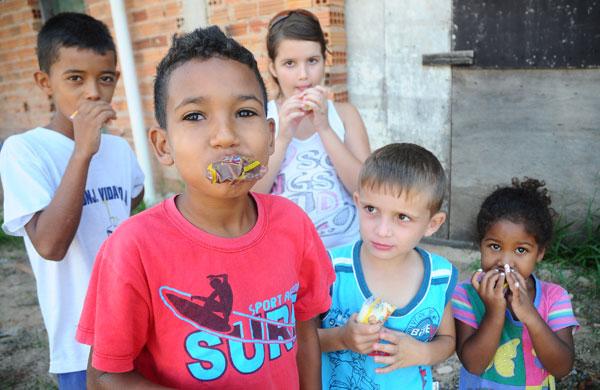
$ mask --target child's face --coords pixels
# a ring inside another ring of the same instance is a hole
[[[520,223],[515,223],[505,220],[501,220],[496,222],[490,227],[480,243],[482,269],[486,272],[490,270],[497,269],[502,272],[504,271],[504,265],[507,264],[518,272],[525,278],[529,277],[534,270],[537,262],[541,261],[545,251],[539,247],[534,236],[533,236],[526,231],[524,225]]]
[[[405,256],[416,247],[422,237],[435,233],[445,220],[445,214],[441,211],[432,216],[429,207],[430,195],[419,193],[409,193],[403,192],[400,197],[381,189],[360,188],[359,192],[354,193],[354,199],[359,211],[360,231],[363,242],[363,246],[372,257],[383,259],[395,259]]]
[[[274,61],[269,64],[269,70],[272,76],[278,79],[279,85],[283,96],[287,98],[300,93],[309,88],[319,85],[322,81],[324,74],[324,61],[321,51],[321,47],[318,42],[299,40],[283,39],[279,44],[277,50],[277,55]]]
[[[108,51],[103,55],[97,53],[92,50],[73,47],[59,47],[57,60],[51,65],[49,74],[40,71],[35,74],[36,83],[45,91],[47,95],[52,97],[56,110],[56,114],[68,118],[76,109],[81,100],[99,100],[110,102],[113,96],[119,74],[116,70],[116,60],[114,52]]]
[[[186,185],[186,191],[218,198],[226,198],[246,195],[255,181],[243,181],[235,183],[212,184],[206,175],[208,165],[231,155],[242,155],[258,161],[265,167],[273,148],[273,122],[266,119],[264,104],[260,87],[255,75],[249,67],[236,61],[216,58],[205,60],[191,60],[178,67],[172,72],[168,83],[166,108],[167,118],[167,129],[152,129],[150,135],[151,140],[159,161],[166,165],[174,164]]]

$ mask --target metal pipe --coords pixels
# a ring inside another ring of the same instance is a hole
[[[146,131],[143,114],[142,104],[131,41],[128,27],[124,1],[120,0],[110,0],[111,12],[116,36],[118,55],[121,66],[122,78],[124,83],[126,98],[136,155],[139,163],[145,175],[144,185],[145,189],[144,200],[148,206],[157,203],[157,198],[156,194]]]

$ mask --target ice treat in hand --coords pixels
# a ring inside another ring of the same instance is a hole
[[[221,160],[210,163],[207,168],[206,176],[212,183],[237,182],[245,180],[256,180],[262,177],[266,171],[266,167],[262,166],[260,162],[243,156],[236,155],[234,156],[227,156]]]
[[[378,297],[371,296],[364,302],[359,313],[357,317],[357,322],[368,324],[370,318],[374,317],[377,322],[385,323],[388,317],[392,314],[395,309],[393,305],[383,301]]]

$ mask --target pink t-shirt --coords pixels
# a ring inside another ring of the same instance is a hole
[[[508,308],[498,348],[493,360],[483,373],[479,376],[470,373],[463,367],[461,368],[459,389],[483,388],[488,389],[522,389],[526,388],[545,389],[553,389],[555,380],[543,366],[536,354],[527,327],[513,318]],[[536,294],[534,298],[534,305],[540,316],[548,325],[553,332],[569,327],[578,328],[578,324],[574,316],[570,298],[566,290],[558,285],[540,280],[532,275],[535,282]],[[454,318],[477,330],[485,314],[485,305],[474,288],[468,280],[456,286],[452,300]]]
[[[180,388],[232,388],[291,389],[298,388],[298,375],[296,361],[296,322],[310,319],[327,310],[330,304],[329,288],[335,278],[330,261],[311,221],[293,202],[276,196],[253,194],[258,210],[257,223],[247,234],[237,238],[224,238],[209,234],[195,227],[180,214],[171,198],[123,223],[104,244],[97,257],[77,334],[78,341],[93,346],[93,367],[106,372],[127,372],[135,369],[145,377],[159,384]]]

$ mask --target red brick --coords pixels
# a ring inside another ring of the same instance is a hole
[[[248,28],[248,23],[244,22],[240,23],[238,23],[232,24],[226,27],[226,31],[230,36],[235,37],[241,36],[247,34]]]
[[[287,8],[290,9],[295,9],[299,8],[308,9],[313,7],[313,0],[288,0],[287,3]]]
[[[234,6],[234,14],[235,20],[241,21],[242,20],[247,19],[251,17],[257,16],[258,12],[258,8],[256,2],[253,1],[248,3],[242,3],[238,2]]]
[[[142,11],[137,11],[132,13],[132,18],[134,22],[138,22],[143,21],[148,19],[148,15],[146,11],[144,10],[140,10]]]
[[[138,40],[133,43],[134,50],[141,50],[153,47],[167,47],[167,40],[166,36],[162,35],[163,36],[159,36]]]
[[[276,13],[286,9],[286,4],[284,0],[260,0],[259,3],[259,15],[264,16],[269,16],[269,18],[275,15]]]

